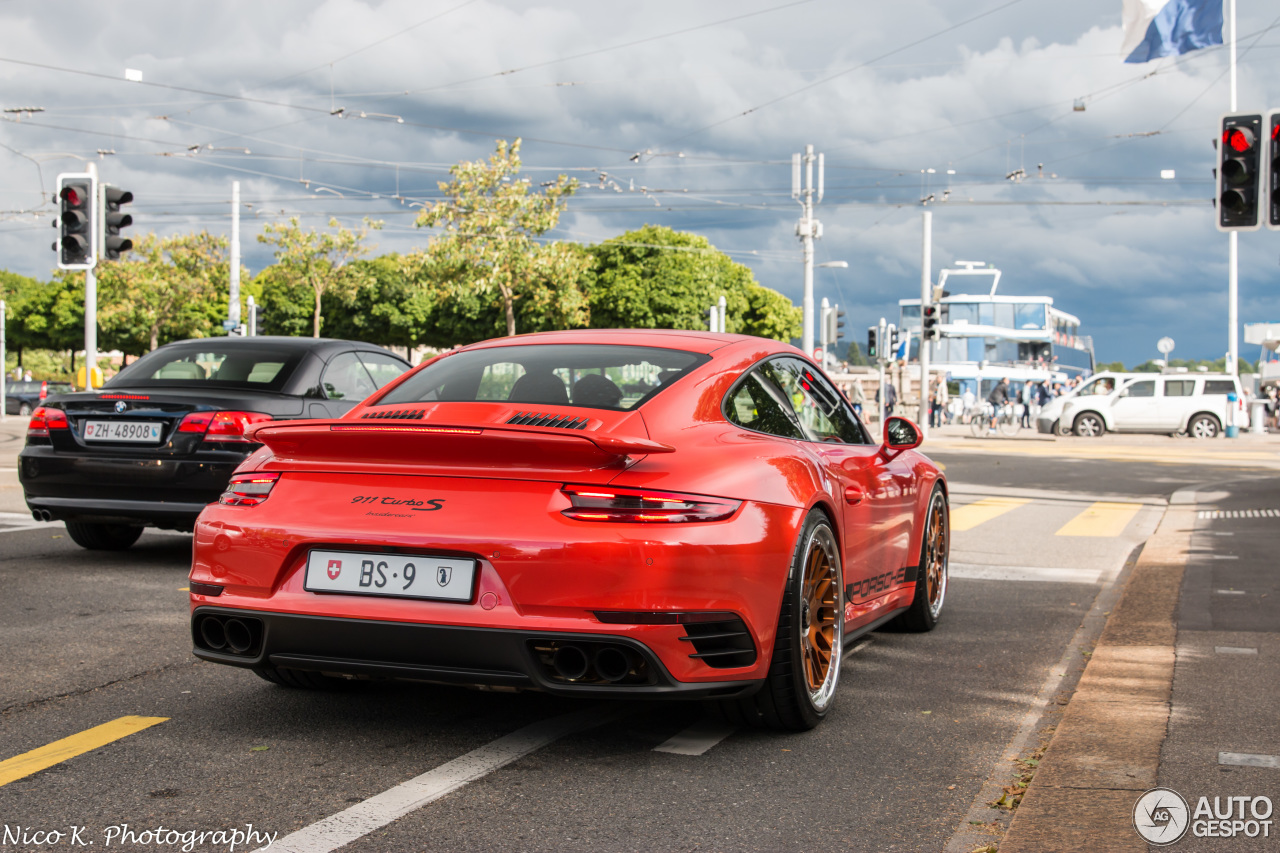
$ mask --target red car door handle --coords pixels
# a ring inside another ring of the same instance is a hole
[[[846,488],[845,493],[845,499],[847,503],[855,505],[861,503],[865,496],[865,492],[862,486],[853,485]]]

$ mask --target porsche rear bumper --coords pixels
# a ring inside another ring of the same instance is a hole
[[[383,621],[278,613],[245,609],[199,606],[193,611],[191,623],[194,655],[207,661],[249,668],[271,666],[344,675],[535,690],[580,697],[725,698],[749,695],[761,687],[760,680],[680,682],[672,677],[653,650],[630,638],[616,635],[534,631]],[[645,678],[615,683],[575,683],[559,679],[535,650],[548,644],[563,643],[585,648],[610,646],[629,649],[637,658]],[[241,653],[213,649],[200,629],[203,618],[237,619],[251,626],[252,644]]]

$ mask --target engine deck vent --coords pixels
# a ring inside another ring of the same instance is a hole
[[[421,409],[389,409],[385,410],[377,410],[367,412],[361,415],[361,419],[389,419],[416,420],[424,418],[425,410]]]
[[[518,412],[505,423],[515,425],[525,425],[558,428],[584,430],[589,422],[589,418],[553,414]]]
[[[685,625],[686,636],[680,637],[681,641],[690,642],[695,651],[688,656],[700,660],[712,668],[731,668],[749,666],[756,662],[756,650],[747,628],[740,618],[736,616],[722,621],[691,623]]]

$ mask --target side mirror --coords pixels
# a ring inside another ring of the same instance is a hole
[[[886,449],[901,451],[916,448],[923,442],[923,435],[918,426],[908,419],[897,416],[891,416],[886,420],[884,428],[884,445]]]

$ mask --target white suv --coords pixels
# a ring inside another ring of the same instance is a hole
[[[1042,409],[1037,419],[1037,430],[1043,433],[1074,434],[1081,436],[1098,436],[1108,431],[1123,432],[1185,433],[1198,438],[1211,438],[1220,435],[1228,421],[1228,394],[1235,394],[1237,402],[1243,398],[1237,377],[1221,374],[1125,374],[1099,373],[1072,394],[1055,399]],[[1237,424],[1245,416],[1237,414]]]

